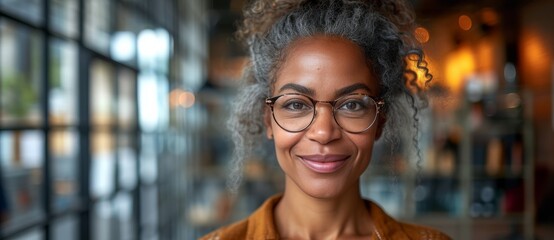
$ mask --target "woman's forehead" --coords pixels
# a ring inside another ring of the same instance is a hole
[[[363,52],[361,48],[352,41],[336,36],[313,36],[315,37],[303,38],[295,41],[284,57],[282,64],[276,75],[273,91],[275,94],[281,86],[289,83],[293,83],[306,86],[315,90],[321,87],[336,89],[358,83],[366,84],[373,91],[377,91],[377,84]]]

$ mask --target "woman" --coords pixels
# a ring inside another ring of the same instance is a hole
[[[202,239],[450,239],[445,235],[433,229],[398,222],[387,215],[375,204],[362,198],[360,191],[360,177],[370,162],[374,142],[381,137],[393,141],[406,125],[406,118],[416,122],[410,126],[417,126],[417,118],[404,109],[407,103],[416,114],[424,93],[413,70],[409,69],[410,61],[426,73],[424,82],[430,81],[421,50],[415,46],[410,33],[414,18],[401,1],[353,1],[344,0],[262,1],[253,2],[246,10],[242,28],[239,32],[249,47],[251,64],[246,70],[246,84],[237,98],[231,125],[236,145],[235,171],[240,171],[241,161],[254,151],[263,137],[273,141],[277,160],[285,175],[285,189],[283,194],[270,198],[247,219],[208,234]],[[240,178],[236,178],[232,186],[236,188]]]

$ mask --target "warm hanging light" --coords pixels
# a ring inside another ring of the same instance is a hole
[[[189,108],[193,106],[195,102],[195,97],[193,93],[188,91],[183,91],[179,96],[179,105],[184,108]]]
[[[472,50],[469,46],[461,46],[460,48],[453,52],[448,55],[445,60],[445,76],[446,84],[450,90],[454,93],[461,93],[462,90],[465,83],[465,79],[470,75],[475,72],[476,66],[475,56]]]
[[[499,21],[499,17],[497,13],[494,9],[490,8],[484,8],[481,12],[481,16],[483,23],[488,24],[486,25],[492,26],[497,25]]]
[[[472,21],[470,17],[466,15],[461,15],[458,19],[458,21],[460,28],[466,31],[470,30],[472,27]]]
[[[180,96],[183,91],[180,89],[173,89],[169,95],[169,102],[171,107],[174,108],[179,106],[180,104],[179,100]]]
[[[429,33],[427,29],[423,27],[419,27],[414,30],[415,39],[416,38],[421,44],[426,43],[429,41],[430,37]]]
[[[177,89],[172,90],[169,96],[170,106],[174,108],[177,107],[189,108],[193,106],[195,102],[195,96],[193,92],[188,91],[177,88]]]

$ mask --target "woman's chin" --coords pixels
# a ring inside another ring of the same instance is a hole
[[[298,187],[307,195],[314,198],[321,199],[331,199],[336,198],[340,196],[344,196],[345,191],[346,193],[345,185],[341,184],[337,184],[337,182],[328,181],[322,180],[309,181],[309,182]]]

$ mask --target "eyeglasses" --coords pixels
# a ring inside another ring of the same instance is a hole
[[[313,122],[317,114],[316,107],[316,103],[327,103],[331,105],[333,109],[333,115],[336,122],[342,129],[350,133],[360,133],[365,131],[371,127],[375,122],[378,114],[385,102],[381,100],[377,101],[372,97],[365,94],[356,93],[345,95],[333,101],[317,101],[305,95],[296,93],[288,93],[268,98],[264,101],[271,109],[274,120],[284,130],[290,132],[301,132],[308,128]]]

